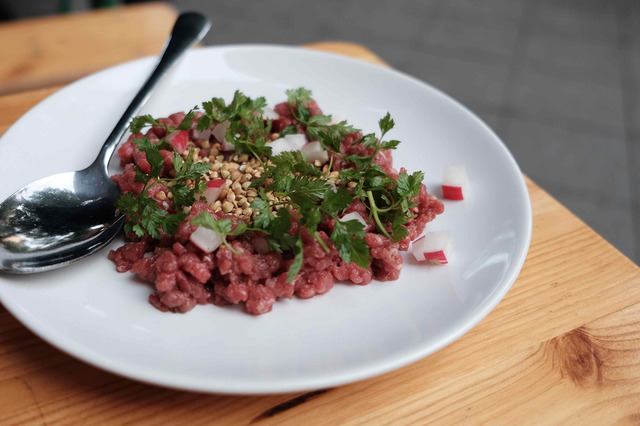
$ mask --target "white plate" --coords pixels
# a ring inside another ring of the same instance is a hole
[[[284,89],[302,86],[309,88],[325,113],[344,113],[355,126],[370,131],[377,131],[377,120],[390,110],[397,126],[388,136],[404,141],[394,155],[394,165],[425,172],[427,185],[436,195],[444,164],[466,164],[473,192],[469,201],[445,203],[445,211],[426,230],[451,229],[456,251],[451,265],[438,267],[418,264],[407,254],[401,277],[397,282],[376,282],[364,287],[337,283],[328,294],[307,300],[296,299],[276,302],[271,313],[254,318],[236,309],[202,305],[185,315],[161,313],[146,302],[151,289],[135,280],[132,274],[118,274],[104,251],[64,269],[30,276],[0,275],[0,301],[24,325],[56,347],[84,361],[123,376],[168,387],[198,391],[249,394],[308,390],[343,384],[381,374],[417,360],[456,340],[481,320],[502,299],[518,275],[528,250],[531,231],[531,208],[525,183],[514,159],[492,130],[457,102],[428,85],[402,73],[339,56],[295,48],[274,46],[230,46],[192,50],[143,111],[161,116],[190,108],[215,95],[229,99],[237,88],[252,96],[265,95],[271,105],[284,100]],[[121,65],[82,79],[43,101],[21,118],[0,140],[0,200],[35,179],[59,172],[77,170],[88,165],[156,61],[149,58]],[[108,248],[118,247],[120,239]]]

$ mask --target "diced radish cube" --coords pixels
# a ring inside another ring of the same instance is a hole
[[[218,124],[213,128],[212,133],[215,139],[219,142],[224,142],[227,130],[227,128],[223,123],[219,123],[221,124]]]
[[[324,149],[319,141],[313,141],[306,144],[302,147],[300,151],[305,154],[307,162],[312,163],[319,160],[321,164],[326,163],[329,159],[329,154]]]
[[[331,117],[331,119],[328,125],[335,125],[341,123],[342,121],[346,121],[347,118],[346,115],[340,114],[333,114],[329,117]]]
[[[227,131],[230,126],[230,122],[227,120],[222,123],[217,124],[213,129],[212,133],[215,139],[220,143],[221,143],[221,147],[222,151],[235,151],[235,146],[226,140],[226,135]]]
[[[294,134],[290,135],[286,135],[284,138],[287,142],[291,148],[290,151],[298,151],[302,149],[308,141],[307,140],[305,135],[301,134]]]
[[[231,143],[230,143],[225,140],[221,145],[221,150],[226,152],[231,151],[235,151],[235,146]]]
[[[217,249],[222,243],[223,239],[221,235],[212,229],[206,228],[202,226],[198,226],[198,228],[193,232],[189,238],[191,242],[205,252],[210,253]]]
[[[169,134],[166,139],[170,144],[174,146],[178,153],[182,154],[187,147],[188,141],[188,131],[174,131]]]
[[[443,198],[454,200],[462,200],[469,197],[469,183],[465,166],[461,165],[457,165],[455,166],[445,166],[443,175],[442,186]]]
[[[453,246],[449,231],[429,232],[412,243],[412,252],[417,261],[426,261],[435,264],[448,264],[451,257]]]
[[[366,229],[367,225],[366,221],[359,212],[352,212],[345,215],[342,218],[338,219],[342,222],[346,222],[351,220],[355,220],[359,221]]]
[[[207,182],[207,189],[204,190],[202,195],[206,198],[208,204],[210,205],[217,201],[223,189],[227,183],[225,179],[216,179]]]
[[[273,141],[267,145],[272,148],[272,155],[275,156],[280,154],[283,152],[298,151],[305,145],[307,141],[305,136],[300,134],[294,135],[287,135],[283,138],[280,138]]]
[[[268,107],[264,107],[263,110],[262,114],[262,118],[265,120],[276,120],[280,118],[280,115],[274,110]]]
[[[272,155],[275,156],[281,154],[282,152],[289,151],[290,147],[287,141],[283,138],[279,138],[269,143],[268,146],[270,146],[272,150]]]
[[[206,129],[201,131],[194,129],[192,131],[193,138],[195,139],[204,141],[205,140],[209,140],[210,136],[211,136],[212,130],[209,128]]]

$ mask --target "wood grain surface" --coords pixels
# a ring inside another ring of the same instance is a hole
[[[177,16],[177,12],[171,5],[164,3],[154,3],[141,6],[132,6],[34,19],[21,20],[0,24],[0,94],[11,93],[69,83],[81,77],[115,64],[158,53],[162,50]]]
[[[527,179],[533,210],[533,230],[531,247],[521,274],[503,301],[477,326],[453,344],[420,361],[390,373],[350,385],[304,393],[247,397],[199,394],[164,389],[120,378],[75,360],[44,343],[16,321],[4,308],[0,307],[0,423],[64,424],[129,423],[167,424],[176,423],[273,424],[388,424],[465,423],[530,424],[553,423],[584,424],[640,424],[640,269],[533,182]],[[17,116],[51,93],[53,89],[0,97],[0,131],[4,131]],[[371,52],[358,45],[335,42],[310,46],[382,64]]]

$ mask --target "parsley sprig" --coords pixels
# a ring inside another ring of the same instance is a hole
[[[204,130],[218,123],[228,123],[228,126],[225,139],[234,145],[236,152],[240,154],[250,154],[261,160],[261,156],[271,157],[272,149],[267,145],[271,128],[271,120],[266,121],[260,116],[267,103],[265,97],[259,97],[255,99],[249,98],[240,91],[236,91],[232,101],[228,106],[223,99],[215,97],[208,101],[202,103],[204,113],[198,120],[196,130]]]
[[[150,114],[134,117],[129,124],[130,131],[133,133],[138,133],[144,128],[150,126],[157,126],[163,128],[168,133],[178,130],[187,130],[191,129],[194,118],[195,119],[197,111],[197,106],[190,110],[189,110],[181,122],[178,126],[170,126],[166,124],[166,121],[161,121],[156,119]]]
[[[126,215],[128,220],[125,226],[125,233],[134,232],[139,238],[147,234],[158,240],[161,236],[161,230],[169,234],[177,232],[178,226],[187,216],[182,207],[191,206],[196,200],[196,194],[200,193],[207,187],[202,177],[211,167],[206,163],[194,163],[189,154],[185,161],[175,150],[172,160],[173,167],[176,173],[176,177],[161,177],[164,160],[159,151],[161,147],[157,144],[152,144],[145,136],[133,141],[138,149],[144,152],[151,167],[150,173],[144,173],[136,165],[136,181],[144,183],[143,191],[137,195],[130,193],[123,194],[118,201],[118,207],[121,212]],[[156,200],[148,195],[149,189],[157,184],[163,184],[170,189],[173,201],[173,207],[170,211],[159,206]]]
[[[397,179],[392,179],[374,160],[381,150],[396,149],[400,142],[396,140],[383,141],[387,133],[396,125],[388,112],[385,116],[379,120],[380,138],[373,133],[366,134],[353,143],[360,144],[369,149],[365,155],[347,155],[341,152],[339,141],[327,133],[320,133],[320,140],[324,147],[334,155],[353,164],[352,168],[341,170],[339,176],[341,180],[357,182],[357,186],[353,190],[352,195],[365,203],[375,221],[377,230],[394,241],[398,242],[407,237],[408,232],[404,226],[411,216],[411,209],[418,204],[414,199],[418,196],[424,176],[422,172],[416,172],[410,175],[404,172],[400,173]]]
[[[364,238],[366,234],[361,223],[355,220],[343,222],[339,220],[339,215],[353,202],[353,197],[346,188],[340,188],[335,192],[319,169],[307,163],[301,152],[285,152],[271,158],[271,162],[259,180],[253,182],[251,186],[261,186],[268,180],[272,183],[267,187],[276,196],[272,199],[268,197],[264,189],[260,188],[259,196],[251,204],[252,209],[259,213],[254,220],[254,225],[265,231],[271,248],[275,250],[293,249],[295,253],[294,261],[290,267],[287,278],[289,282],[295,279],[303,264],[303,245],[300,230],[296,236],[287,233],[291,228],[291,216],[286,206],[298,212],[298,225],[305,228],[328,253],[330,249],[318,233],[318,227],[326,215],[333,218],[336,224],[330,236],[331,241],[338,251],[339,255],[346,263],[355,262],[364,269],[370,264],[370,254]],[[279,207],[275,215],[271,210]]]
[[[331,125],[332,120],[331,116],[320,114],[316,114],[312,116],[308,105],[312,102],[311,91],[301,87],[296,89],[286,90],[288,105],[295,119],[305,128],[307,139],[312,141],[329,138],[334,142],[335,151],[339,151],[339,143],[347,134],[356,133],[360,130],[350,125],[345,121]],[[292,125],[285,128],[280,134],[281,136],[297,133],[297,127]]]
[[[198,216],[192,219],[190,223],[193,225],[200,225],[215,231],[222,237],[223,244],[234,254],[239,255],[239,254],[229,243],[227,239],[228,236],[239,236],[251,230],[260,230],[258,229],[249,227],[245,222],[239,222],[234,226],[231,220],[226,218],[217,220],[207,211],[201,211]]]

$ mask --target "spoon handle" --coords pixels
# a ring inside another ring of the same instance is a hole
[[[169,41],[159,62],[154,71],[132,101],[105,142],[97,158],[90,167],[99,166],[106,172],[109,161],[116,147],[126,130],[130,121],[149,98],[152,90],[158,82],[181,57],[185,51],[203,38],[210,28],[211,24],[205,16],[194,12],[180,14],[173,28]]]

